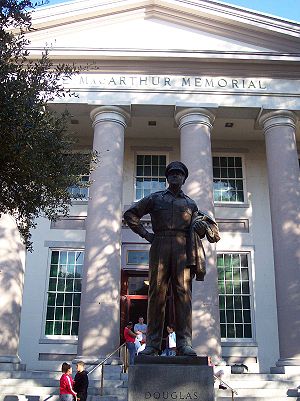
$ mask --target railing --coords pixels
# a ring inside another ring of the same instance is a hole
[[[104,371],[104,366],[108,359],[109,360],[115,353],[116,355],[117,351],[120,358],[121,359],[121,353],[123,350],[123,358],[122,371],[126,373],[128,365],[127,359],[128,361],[127,354],[127,350],[126,343],[123,343],[116,349],[104,359],[90,370],[87,374],[89,375],[90,374],[98,368],[101,367],[101,381],[100,394],[102,397],[103,393]]]
[[[230,386],[219,377],[215,375],[214,374],[214,379],[219,381],[220,383],[221,384],[227,387],[231,392],[232,401],[234,400],[234,395],[238,395],[237,391]]]

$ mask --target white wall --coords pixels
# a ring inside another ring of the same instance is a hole
[[[260,371],[267,371],[275,362],[278,358],[278,345],[275,288],[274,282],[272,240],[265,159],[264,142],[213,142],[213,148],[223,149],[231,149],[234,154],[240,155],[244,158],[246,179],[247,199],[246,204],[240,207],[216,206],[215,211],[217,219],[249,219],[250,233],[222,233],[222,239],[217,245],[218,252],[227,252],[249,251],[251,256],[251,269],[253,284],[255,338],[252,344],[239,344],[233,348],[234,343],[225,341],[222,345],[224,354],[245,355],[258,356]],[[21,327],[20,357],[32,369],[42,369],[57,368],[60,363],[38,361],[38,353],[76,354],[76,343],[70,343],[66,341],[43,344],[44,317],[46,302],[46,294],[48,282],[49,247],[45,245],[45,241],[60,241],[62,246],[68,242],[84,243],[85,232],[81,230],[50,230],[50,223],[44,219],[40,219],[37,229],[33,232],[34,252],[27,255]],[[170,148],[170,160],[175,160],[179,158],[179,140],[162,139],[126,139],[125,144],[124,173],[123,205],[129,205],[133,202],[134,174],[134,156],[136,149],[141,150],[145,147],[149,150],[158,150],[166,147]],[[86,215],[86,204],[73,206],[72,215]],[[233,149],[239,149],[236,154]]]
[[[83,244],[85,239],[85,231],[81,230],[58,230],[50,229],[50,222],[46,219],[40,218],[36,229],[32,233],[34,251],[31,253],[27,253],[26,264],[25,280],[23,296],[23,304],[21,316],[20,347],[20,356],[22,361],[27,364],[28,369],[56,369],[60,363],[56,362],[42,361],[38,361],[39,353],[77,354],[77,342],[71,341],[71,345],[67,340],[60,344],[55,341],[49,344],[41,344],[45,340],[44,331],[44,322],[46,309],[50,255],[49,242],[60,244],[62,248],[68,243]],[[72,207],[71,211],[71,215],[76,216],[85,216],[87,207],[84,203]]]

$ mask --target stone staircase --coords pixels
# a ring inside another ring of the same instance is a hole
[[[0,401],[59,401],[59,380],[61,372],[33,371],[11,370],[2,370],[0,373]],[[103,396],[100,395],[100,391],[101,383],[100,379],[90,378],[88,401],[127,401],[127,374],[122,373],[122,365],[105,365],[104,370],[104,381]]]
[[[235,401],[282,401],[286,400],[293,401],[300,401],[300,391],[298,394],[298,388],[300,385],[300,376],[296,375],[278,374],[270,374],[249,373],[245,374],[231,374],[224,378],[225,382],[237,391],[238,395],[233,396]],[[219,390],[216,382],[215,387],[216,401],[228,401],[232,400],[231,394],[231,390]]]
[[[237,391],[238,395],[233,397],[235,401],[300,401],[300,390],[298,391],[300,384],[300,376],[282,373],[270,374],[246,373],[248,374],[228,374],[224,377],[224,381]],[[60,372],[32,371],[21,370],[25,368],[19,366],[18,370],[13,369],[0,371],[0,401],[59,401],[59,384]],[[100,394],[100,388],[101,382],[97,377],[89,377],[90,383],[88,401],[127,401],[127,374],[122,373],[122,365],[105,365],[104,372],[104,389],[102,397]],[[218,390],[218,382],[215,382],[215,389],[216,401],[232,401],[231,390]]]

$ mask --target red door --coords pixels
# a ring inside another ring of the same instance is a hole
[[[120,310],[121,315],[120,324],[120,340],[122,344],[124,341],[123,335],[126,324],[131,320],[133,324],[137,323],[140,316],[144,316],[144,322],[147,323],[148,288],[149,284],[148,279],[148,273],[144,272],[130,271],[122,270],[121,279],[121,306]],[[164,337],[167,336],[166,328],[167,324],[175,323],[172,291],[170,287],[169,289],[167,297]]]

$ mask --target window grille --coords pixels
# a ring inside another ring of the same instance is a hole
[[[166,155],[137,154],[136,159],[136,166],[135,189],[135,195],[136,201],[144,197],[149,195],[154,192],[166,189],[166,179],[165,175],[166,163]]]
[[[235,157],[213,156],[213,175],[214,197],[214,202],[227,202],[244,203],[244,182],[242,162],[242,157]]]
[[[217,260],[219,299],[221,334],[221,338],[252,338],[251,300],[250,285],[248,258],[248,254],[240,253],[231,253],[227,254],[217,254]]]
[[[68,189],[71,195],[71,197],[75,197],[74,198],[79,195],[83,195],[81,199],[87,200],[88,198],[89,192],[89,188],[87,187],[82,187],[76,185],[69,187],[69,189]],[[82,175],[80,181],[84,184],[88,182],[90,178],[89,175]]]
[[[78,332],[81,292],[81,287],[83,264],[84,252],[79,250],[52,250],[51,255],[50,269],[47,299],[47,306],[45,330],[45,335],[68,335],[77,336]]]

